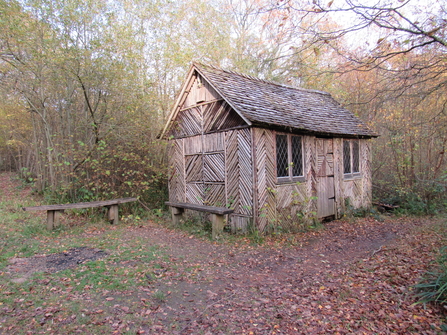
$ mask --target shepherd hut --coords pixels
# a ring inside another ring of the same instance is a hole
[[[293,228],[310,219],[339,218],[347,209],[366,208],[371,207],[371,138],[378,136],[356,116],[344,108],[327,92],[291,87],[212,67],[194,63],[191,67],[162,133],[162,137],[171,141],[169,158],[172,169],[169,178],[169,199],[171,203],[183,203],[232,208],[233,212],[228,218],[228,224],[234,232],[252,227],[262,232],[273,227]]]

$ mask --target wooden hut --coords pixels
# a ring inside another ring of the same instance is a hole
[[[371,190],[370,139],[377,136],[361,120],[345,109],[326,92],[285,86],[236,73],[195,63],[191,67],[172,111],[162,132],[162,137],[172,141],[169,158],[172,171],[169,177],[169,201],[234,208],[228,222],[233,231],[244,230],[250,225],[262,232],[272,225],[293,228],[306,218],[340,217],[347,210],[347,204],[352,208],[367,208],[371,206]]]

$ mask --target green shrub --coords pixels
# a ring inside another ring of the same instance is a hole
[[[434,271],[427,272],[424,277],[415,287],[416,291],[416,295],[419,299],[419,303],[430,303],[443,304],[447,303],[447,247],[443,247],[441,250],[441,254],[439,258],[437,263],[436,270]]]

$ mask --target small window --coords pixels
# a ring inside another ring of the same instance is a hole
[[[287,134],[276,134],[276,151],[277,173],[278,180],[285,181],[290,181],[297,180],[301,177],[303,177],[303,160],[302,137],[294,135]]]
[[[346,178],[357,176],[360,175],[360,148],[358,140],[343,140],[343,171]]]

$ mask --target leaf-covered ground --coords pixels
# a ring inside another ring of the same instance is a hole
[[[417,305],[412,288],[431,265],[444,241],[445,220],[429,218],[388,217],[382,223],[370,218],[336,221],[325,224],[323,229],[299,235],[281,235],[265,239],[263,245],[252,245],[249,239],[239,238],[213,242],[149,221],[132,224],[121,223],[117,226],[84,224],[82,233],[74,234],[75,226],[54,234],[34,233],[26,241],[37,246],[33,256],[26,258],[23,250],[8,259],[8,265],[1,269],[0,334],[64,334],[71,333],[94,334],[380,334],[442,334],[441,326],[446,321],[441,307]],[[54,273],[43,267],[40,273],[30,274],[26,267],[37,264],[31,260],[47,255],[54,263],[55,255],[68,256],[72,251],[89,250],[101,254],[101,258],[84,263],[82,258],[77,267]],[[3,197],[29,196],[21,191],[5,191],[13,185],[2,175]],[[9,203],[0,210],[13,211],[14,204]],[[24,281],[16,280],[24,273],[28,274]],[[3,232],[5,240],[14,232]],[[40,218],[44,226],[44,212]]]

